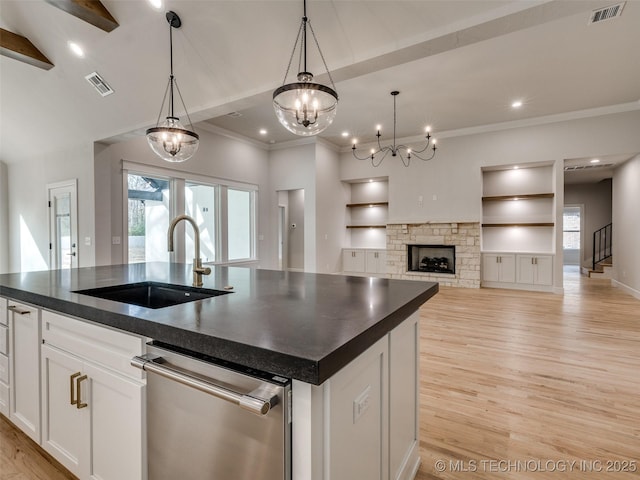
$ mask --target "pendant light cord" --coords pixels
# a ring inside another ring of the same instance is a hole
[[[173,52],[172,31],[173,27],[169,21],[170,29],[170,86],[170,109],[169,116],[172,117],[174,116],[174,109],[173,88],[174,84],[173,63]]]

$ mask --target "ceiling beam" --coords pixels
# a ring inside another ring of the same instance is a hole
[[[117,22],[104,6],[99,0],[44,0],[48,3],[74,16],[99,28],[109,33],[120,25]]]
[[[47,70],[51,69],[54,66],[42,52],[41,52],[26,38],[9,31],[0,28],[0,54],[13,59]]]

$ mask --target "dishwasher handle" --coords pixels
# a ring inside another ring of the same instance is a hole
[[[235,404],[249,411],[258,415],[266,415],[269,411],[272,405],[270,400],[236,392],[225,387],[208,382],[184,372],[170,367],[166,362],[162,363],[162,357],[146,354],[147,355],[133,357],[131,361],[131,365],[142,370],[154,373],[174,381]]]

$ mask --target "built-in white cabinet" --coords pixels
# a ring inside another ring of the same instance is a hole
[[[7,309],[7,300],[4,298],[0,298],[0,413],[8,417],[10,416],[9,409],[9,362],[8,358],[9,350],[9,335]]]
[[[8,300],[7,310],[9,323],[9,391],[10,395],[9,408],[9,417],[12,422],[36,442],[40,443],[41,426],[40,407],[40,354],[41,334],[39,312],[37,308]]]
[[[145,385],[140,372],[127,364],[133,356],[142,354],[145,342],[139,337],[102,327],[47,311],[43,311],[42,381],[43,411],[42,447],[80,479],[130,480],[146,478],[146,469],[143,404]]]
[[[511,283],[516,281],[516,271],[515,254],[491,254],[482,254],[483,278],[484,281],[497,282],[506,282]]]
[[[553,290],[553,260],[555,248],[555,207],[554,166],[550,163],[530,165],[505,165],[482,168],[483,189],[482,206],[482,286],[539,290]]]
[[[343,272],[350,274],[385,275],[387,271],[386,264],[386,250],[382,249],[343,249]]]
[[[365,251],[361,249],[343,249],[343,272],[365,272],[365,264],[366,260]]]
[[[386,250],[368,250],[364,253],[366,254],[365,269],[365,273],[374,275],[386,273]]]
[[[551,286],[553,283],[553,257],[550,255],[517,255],[518,267],[518,272],[517,283],[522,284],[540,285]]]
[[[530,290],[551,291],[553,284],[553,255],[529,253],[517,254],[505,252],[482,253],[482,286],[488,287],[509,288]]]

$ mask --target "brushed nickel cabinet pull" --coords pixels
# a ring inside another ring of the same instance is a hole
[[[81,382],[87,379],[87,375],[82,375],[76,379],[77,402],[76,405],[77,409],[79,409],[84,408],[88,406],[88,404],[81,401],[82,394],[81,391]]]
[[[70,404],[73,405],[77,405],[78,401],[77,398],[74,398],[74,381],[77,377],[81,375],[81,372],[78,372],[71,375],[70,376]]]

